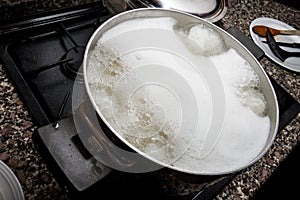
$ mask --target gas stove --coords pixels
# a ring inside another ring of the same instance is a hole
[[[33,134],[33,138],[37,148],[56,178],[62,185],[66,185],[68,189],[68,194],[70,198],[84,197],[96,195],[100,192],[104,195],[128,197],[132,199],[136,199],[145,196],[153,198],[182,199],[213,199],[237,174],[230,174],[223,176],[195,176],[179,174],[168,169],[164,169],[151,173],[130,174],[114,170],[97,161],[83,145],[74,125],[71,96],[77,72],[81,65],[85,47],[90,37],[99,25],[112,16],[99,2],[85,5],[29,17],[25,19],[13,21],[0,25],[0,58],[5,69],[13,81],[32,115],[37,128]],[[280,112],[279,131],[283,129],[297,114],[300,110],[300,105],[282,88],[271,78],[278,99]],[[248,38],[235,27],[226,30],[238,39],[259,59],[264,56],[263,52]],[[110,188],[118,189],[113,195]]]

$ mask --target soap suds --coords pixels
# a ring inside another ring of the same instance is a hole
[[[261,90],[258,76],[246,60],[241,57],[235,50],[226,46],[222,38],[218,33],[204,25],[200,24],[191,28],[184,39],[201,47],[195,56],[204,57],[212,60],[222,80],[225,93],[226,109],[224,127],[217,143],[211,152],[205,157],[200,159],[198,146],[195,142],[191,144],[191,138],[192,133],[185,133],[189,138],[177,137],[182,122],[179,118],[167,115],[160,107],[155,93],[145,87],[132,95],[133,91],[144,83],[134,72],[131,60],[135,58],[135,62],[143,62],[145,56],[141,53],[134,56],[134,58],[126,59],[118,54],[117,49],[107,45],[109,38],[109,31],[100,39],[95,47],[90,53],[87,66],[87,75],[90,90],[100,111],[109,124],[130,143],[141,151],[150,154],[160,161],[165,162],[178,158],[172,165],[175,168],[201,172],[206,173],[227,171],[246,165],[257,156],[264,147],[267,139],[270,127],[270,120],[268,116],[267,104],[264,95]],[[174,38],[174,43],[182,43],[183,47],[187,42],[182,40],[182,36],[178,37],[178,29],[173,30],[177,20],[168,18],[156,19],[140,20],[136,19],[127,24],[126,30],[130,30],[133,35],[139,31],[139,27],[145,29],[145,24],[149,23],[150,31],[154,28],[169,31],[170,38]],[[118,33],[124,25],[122,23],[112,30],[115,40],[119,39]],[[120,43],[120,49],[125,49],[129,41],[124,41],[123,47]],[[182,155],[178,153],[190,145],[189,149]],[[148,42],[133,38],[136,43]],[[190,54],[195,54],[193,50]]]

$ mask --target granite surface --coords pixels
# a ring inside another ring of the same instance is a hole
[[[41,157],[35,149],[32,139],[33,131],[37,128],[33,122],[26,106],[23,102],[12,82],[6,73],[4,67],[0,64],[0,160],[2,160],[14,171],[22,186],[24,193],[26,199],[67,199],[65,188],[61,188],[48,169]],[[229,185],[225,187],[215,199],[250,199],[266,180],[271,176],[274,171],[300,141],[300,113],[282,131],[278,133],[272,146],[263,158],[248,168],[240,172]],[[238,28],[250,38],[249,26],[252,21],[259,17],[271,17],[282,21],[292,26],[297,29],[300,29],[300,13],[298,5],[293,6],[293,1],[285,1],[285,3],[273,0],[228,0],[229,4],[227,13],[223,19],[219,22],[225,29],[234,26]],[[260,62],[267,73],[275,80],[300,103],[300,73],[290,71],[272,62],[265,56]],[[23,14],[34,13],[80,3],[86,3],[87,1],[51,1],[14,1],[3,1],[0,8],[1,12],[6,11],[5,18],[8,18],[16,13],[12,8],[16,8],[22,5],[19,14]]]

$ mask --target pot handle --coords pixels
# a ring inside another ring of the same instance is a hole
[[[87,102],[82,102],[74,114],[74,120],[78,134],[86,148],[93,155],[97,157],[101,161],[109,166],[112,164],[118,168],[126,168],[131,167],[136,163],[133,161],[128,159],[120,154],[119,147],[112,143],[106,135],[100,125],[97,118],[96,111],[91,109]]]

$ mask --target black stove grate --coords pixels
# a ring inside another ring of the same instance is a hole
[[[16,84],[18,88],[29,108],[35,121],[38,126],[48,124],[56,120],[57,114],[59,112],[60,106],[67,92],[72,91],[74,80],[74,74],[79,68],[81,64],[85,47],[90,37],[97,27],[110,17],[109,13],[99,4],[92,4],[91,7],[79,8],[73,11],[55,14],[50,16],[33,19],[22,22],[15,23],[16,28],[10,24],[1,27],[0,37],[6,42],[1,44],[0,53],[1,51],[1,59],[12,79]],[[70,98],[61,116],[63,118],[69,116],[72,112]]]
[[[73,149],[64,148],[63,151],[70,152],[79,147],[79,149],[87,155],[88,153],[81,144],[73,130],[72,119],[72,104],[69,96],[72,92],[74,81],[74,76],[79,67],[83,57],[84,48],[95,29],[111,16],[109,13],[101,4],[94,3],[83,6],[75,7],[71,9],[62,10],[42,16],[38,16],[24,20],[16,21],[0,25],[0,58],[6,71],[7,71],[27,105],[36,124],[39,127],[34,135],[38,147],[45,150],[40,153],[47,156],[51,166],[55,168],[59,178],[63,177],[62,183],[68,178],[63,170],[53,158],[45,142],[45,137],[48,137],[52,130],[55,130],[56,122],[60,121],[64,127],[59,130],[70,137],[61,137],[60,144],[70,144],[68,148],[75,148]],[[153,177],[146,176],[146,179],[142,179],[140,175],[132,176],[126,174],[116,172],[111,175],[88,189],[89,194],[93,194],[93,190],[97,192],[100,188],[115,187],[121,190],[123,195],[133,198],[133,195],[147,195],[155,197],[165,197],[162,188],[157,188],[157,180],[153,180]],[[280,111],[279,130],[281,130],[295,117],[300,110],[300,105],[282,88],[277,83],[271,79],[273,85],[275,89],[278,99]],[[174,199],[211,199],[236,175],[232,174],[227,176],[208,187],[202,190],[186,196],[174,197]],[[232,28],[227,31],[232,34],[240,40],[259,60],[264,54],[255,46],[255,44],[235,28]],[[84,156],[78,154],[82,162],[90,161],[89,167],[95,167],[92,156]],[[76,194],[80,193],[86,195],[84,191],[80,192],[73,187]],[[150,192],[142,188],[151,188]],[[103,193],[109,191],[111,190],[104,189]],[[85,173],[84,168],[81,173]],[[99,177],[95,177],[97,182]],[[73,185],[69,183],[71,189]],[[77,156],[72,159],[76,160]],[[63,138],[67,138],[66,142]],[[139,187],[139,191],[135,190]]]

